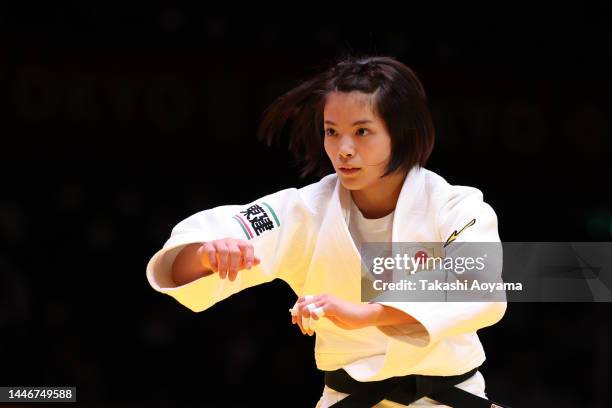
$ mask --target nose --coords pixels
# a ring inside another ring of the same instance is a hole
[[[344,159],[352,158],[355,154],[355,147],[351,137],[349,136],[343,136],[341,138],[338,152],[340,157]]]

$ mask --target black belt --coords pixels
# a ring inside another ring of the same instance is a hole
[[[330,406],[334,408],[370,408],[384,399],[406,405],[410,404],[424,397],[428,397],[442,404],[457,408],[511,408],[478,396],[454,386],[470,378],[478,371],[478,367],[461,375],[447,376],[410,375],[399,377],[392,377],[381,381],[361,382],[354,379],[343,369],[332,371],[325,371],[324,384],[333,390],[350,395]]]

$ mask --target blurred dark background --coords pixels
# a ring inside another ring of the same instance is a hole
[[[151,289],[145,278],[146,261],[163,245],[175,223],[200,210],[223,204],[242,204],[286,187],[299,187],[317,180],[298,178],[299,170],[283,147],[266,148],[254,139],[258,121],[269,103],[334,58],[348,52],[394,56],[417,71],[428,93],[437,129],[437,143],[428,167],[454,183],[479,187],[498,214],[503,241],[609,241],[612,236],[612,205],[610,201],[611,27],[610,3],[537,10],[508,3],[470,10],[463,7],[368,4],[363,6],[230,4],[213,6],[183,2],[115,3],[93,0],[58,4],[27,1],[4,3],[0,8],[0,329],[0,386],[76,385],[79,407],[221,407],[263,403],[269,406],[314,407],[322,389],[322,377],[314,365],[314,337],[304,337],[286,316],[296,297],[279,281],[242,292],[198,315]],[[478,331],[489,358],[482,367],[490,397],[517,407],[608,407],[611,403],[611,304],[586,303],[510,304],[502,322]]]

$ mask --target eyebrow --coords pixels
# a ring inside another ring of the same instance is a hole
[[[361,120],[356,121],[351,125],[353,126],[361,124],[369,123],[373,123],[373,120],[363,119]],[[328,124],[330,125],[335,126],[337,125],[333,122],[328,120],[325,120],[324,124]]]

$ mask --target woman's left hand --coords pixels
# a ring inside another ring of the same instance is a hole
[[[320,308],[323,312],[322,318],[326,318],[339,327],[345,329],[358,329],[371,325],[373,314],[379,311],[380,305],[374,304],[359,304],[346,301],[332,295],[326,294],[316,296],[308,297],[301,296],[293,307],[292,320],[292,324],[298,324],[303,334],[313,335],[312,328],[304,328],[302,317],[306,319],[311,318],[315,320],[319,319],[316,313],[308,308],[312,304],[311,308]]]

